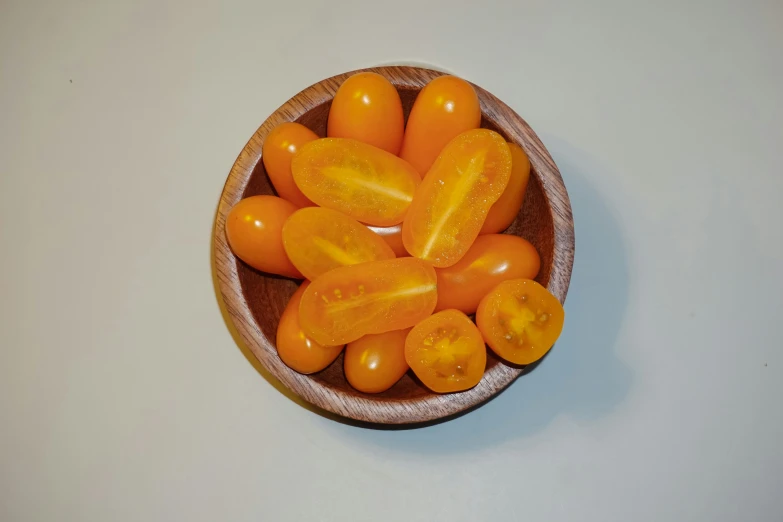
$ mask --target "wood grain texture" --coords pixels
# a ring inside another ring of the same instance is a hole
[[[274,344],[277,324],[289,298],[297,287],[297,282],[259,272],[240,261],[232,254],[225,238],[225,218],[230,209],[242,198],[260,194],[275,194],[261,162],[262,145],[269,131],[282,122],[295,121],[308,127],[320,136],[325,136],[327,118],[332,98],[340,85],[347,77],[359,71],[353,71],[326,79],[298,93],[272,114],[249,140],[232,167],[220,199],[214,229],[215,267],[220,289],[227,309],[241,337],[261,364],[286,386],[309,403],[335,414],[363,422],[383,424],[418,424],[449,418],[476,407],[499,393],[517,378],[536,366],[515,367],[500,361],[489,350],[486,374],[478,386],[462,393],[441,395],[430,392],[409,373],[391,389],[378,395],[365,395],[351,388],[344,377],[342,355],[326,369],[314,375],[304,376],[290,369],[278,358]],[[506,105],[484,89],[474,85],[479,96],[482,112],[482,127],[497,131],[507,139],[520,145],[530,158],[532,171],[524,203],[518,217],[506,232],[524,237],[538,249],[542,262],[538,281],[549,289],[563,303],[570,281],[574,252],[573,222],[569,199],[559,171],[543,144],[525,121]],[[385,76],[396,86],[401,96],[406,120],[419,90],[442,72],[409,66],[392,66],[367,69]]]

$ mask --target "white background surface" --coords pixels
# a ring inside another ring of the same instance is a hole
[[[400,520],[780,521],[783,517],[783,355],[783,233],[783,131],[783,7],[780,2],[672,1],[400,2],[217,2],[210,7],[192,2],[3,2],[0,14],[0,521],[77,520],[301,521]],[[576,224],[577,252],[563,337],[545,363],[485,407],[449,423],[414,431],[373,431],[340,424],[307,410],[282,394],[246,360],[223,321],[210,274],[210,238],[216,204],[231,163],[258,125],[293,93],[323,78],[354,68],[401,61],[427,62],[476,82],[506,101],[536,129],[561,169],[572,199]]]

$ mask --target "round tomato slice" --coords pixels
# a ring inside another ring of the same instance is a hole
[[[383,150],[352,139],[334,138],[323,138],[305,144],[292,160],[292,172],[296,184],[309,199],[321,206],[340,211],[363,223],[385,227],[401,223],[411,203],[415,191],[420,182],[420,177],[413,167],[403,160]]]
[[[465,314],[457,310],[446,310],[435,314],[417,324],[408,335],[405,345],[405,358],[412,370],[425,386],[437,393],[448,393],[466,390],[478,384],[483,376],[486,365],[486,350],[484,341],[478,329]]]
[[[301,329],[298,318],[299,307],[302,296],[310,283],[306,281],[300,286],[289,301],[279,321],[276,339],[276,345],[279,356],[284,363],[299,373],[308,374],[323,370],[333,362],[343,349],[343,345],[333,346],[324,346],[310,339]]]
[[[288,257],[307,279],[313,280],[320,275],[334,268],[358,264],[370,261],[395,258],[394,253],[389,245],[379,236],[357,221],[335,210],[316,207],[307,207],[294,212],[285,223],[282,230],[283,243]]]
[[[274,196],[261,195],[245,198],[238,203],[228,212],[225,225],[227,240],[234,254],[253,268],[266,272],[294,278],[302,278],[302,275],[290,261],[285,252],[282,239],[282,228],[285,222],[297,209],[295,205],[283,199]]]
[[[514,279],[498,284],[488,295],[483,298],[478,308],[476,317],[478,326],[490,348],[500,357],[512,363],[522,365],[533,363],[545,355],[553,345],[562,331],[564,320],[564,311],[560,302],[539,283],[528,279]]]
[[[465,255],[451,267],[436,269],[438,280],[438,302],[435,310],[458,309],[467,314],[474,314],[482,298],[498,284],[505,280],[523,278],[531,279],[537,276],[540,266],[540,257],[534,246],[526,240],[517,236],[502,234],[491,234],[478,237]]]
[[[431,314],[437,301],[437,279],[432,265],[418,259],[409,257],[388,260],[376,261],[336,268],[325,273],[313,281],[303,296],[300,306],[300,322],[304,330],[311,338],[324,345],[335,345],[354,341],[367,334],[375,334],[411,327]]]
[[[262,159],[266,172],[279,196],[299,207],[314,206],[312,202],[306,198],[295,184],[291,172],[291,162],[293,157],[302,145],[319,138],[315,133],[303,125],[292,122],[287,122],[279,125],[270,131],[263,144],[262,151]]]
[[[352,138],[385,150],[392,154],[398,154],[403,139],[404,125],[403,111],[400,97],[395,87],[384,76],[371,72],[356,73],[342,83],[332,101],[328,118],[327,133],[328,137]]]
[[[362,392],[369,393],[378,393],[388,390],[402,377],[409,368],[405,358],[404,351],[405,341],[410,328],[378,334],[366,335],[348,344],[346,348],[344,363],[345,376],[352,387]]]
[[[485,129],[477,129],[462,133],[451,141],[444,149],[420,185],[404,219],[402,237],[407,251],[416,257],[429,261],[436,267],[447,267],[456,263],[465,253],[478,235],[490,208],[502,194],[508,183],[511,170],[511,153],[505,140],[496,132]]]
[[[509,142],[512,159],[512,168],[510,177],[507,187],[501,196],[490,209],[479,234],[489,234],[501,232],[510,226],[517,216],[522,205],[530,175],[530,163],[528,157],[518,145]]]

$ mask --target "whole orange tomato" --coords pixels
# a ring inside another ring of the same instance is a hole
[[[420,185],[404,219],[402,236],[406,250],[414,256],[429,261],[436,267],[446,267],[455,264],[465,253],[478,235],[489,209],[501,195],[507,186],[511,170],[511,154],[506,142],[498,133],[485,129],[476,129],[462,133],[446,146]]]
[[[366,335],[346,346],[344,361],[344,370],[346,378],[353,388],[365,393],[380,393],[392,387],[405,373],[408,369],[404,351],[406,337],[411,328],[376,334]]]
[[[294,155],[302,145],[319,138],[315,133],[303,125],[291,121],[277,126],[267,135],[262,148],[262,160],[267,173],[279,196],[299,207],[314,206],[312,202],[304,196],[294,182],[291,171],[291,161]]]
[[[390,227],[380,227],[368,226],[369,229],[380,236],[392,249],[397,257],[406,257],[410,255],[405,248],[402,239],[402,225],[398,224]]]
[[[512,169],[508,185],[498,201],[493,204],[488,213],[481,230],[479,234],[491,234],[501,232],[510,226],[517,216],[522,205],[530,175],[530,163],[528,157],[518,145],[509,142],[512,159]]]
[[[444,147],[454,138],[463,132],[480,127],[481,113],[478,98],[474,89],[468,82],[453,76],[442,76],[434,79],[420,91],[412,108],[406,125],[400,156],[413,165],[423,178],[426,174]]]
[[[300,327],[298,317],[301,298],[309,284],[306,280],[300,286],[289,301],[279,321],[276,339],[276,345],[279,357],[288,366],[300,373],[309,374],[322,370],[331,364],[337,357],[343,349],[343,345],[335,346],[322,346],[306,336]]]
[[[487,344],[499,357],[516,364],[525,365],[536,361],[545,355],[556,341],[562,331],[564,320],[564,311],[560,302],[540,284],[532,280],[524,279],[515,279],[502,282],[483,298],[477,310],[476,322]]]
[[[300,324],[309,337],[324,345],[335,345],[354,341],[367,334],[376,334],[410,327],[431,314],[437,301],[437,289],[435,272],[431,265],[419,259],[409,257],[389,260],[376,261],[336,268],[325,273],[316,279],[304,293],[300,307]]]
[[[436,269],[438,280],[438,302],[435,310],[457,309],[467,314],[475,313],[482,298],[498,284],[504,280],[521,278],[532,279],[537,276],[540,266],[540,257],[534,246],[521,237],[501,234],[491,234],[478,237],[468,251],[456,264],[449,267]]]
[[[337,211],[325,208],[310,207],[301,209],[293,213],[283,226],[282,234],[285,251],[293,264],[308,279],[313,280],[320,275],[336,267],[352,265],[380,259],[393,259],[395,255],[390,246],[379,236],[357,221]]]
[[[445,310],[435,314],[417,324],[408,335],[405,345],[405,358],[417,377],[431,390],[438,393],[456,392],[471,388],[480,382],[486,366],[486,348],[480,332],[470,319],[458,310]]]
[[[401,223],[411,203],[415,191],[420,182],[420,176],[407,162],[381,149],[352,139],[324,138],[305,144],[292,161],[292,171],[296,184],[308,198],[321,206],[338,210],[364,223],[377,226],[391,226]]]
[[[225,226],[227,239],[232,251],[243,261],[254,268],[266,272],[294,278],[302,278],[302,274],[294,266],[285,253],[282,238],[282,229],[285,222],[298,208],[291,203],[275,196],[261,195],[246,198],[237,203],[227,214]]]
[[[394,155],[399,153],[403,137],[404,121],[401,100],[395,87],[384,76],[371,72],[353,74],[340,86],[332,102],[328,118],[327,136],[332,137],[355,139],[382,149]]]

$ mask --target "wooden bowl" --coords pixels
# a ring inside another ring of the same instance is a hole
[[[345,79],[359,70],[325,79],[295,95],[268,118],[250,139],[233,165],[222,193],[217,213],[214,240],[216,271],[220,289],[228,311],[241,337],[264,367],[287,387],[306,401],[330,412],[359,421],[386,424],[416,424],[450,417],[477,406],[494,396],[535,365],[524,367],[511,366],[501,361],[489,350],[485,376],[476,387],[461,393],[441,395],[429,391],[409,372],[388,391],[375,395],[363,394],[350,387],[344,376],[342,354],[331,366],[316,374],[302,375],[287,367],[278,357],[274,343],[279,318],[299,282],[262,273],[246,265],[232,254],[225,236],[225,218],[231,208],[242,198],[260,194],[275,194],[261,160],[262,145],[268,133],[280,123],[294,121],[307,126],[320,136],[325,136],[327,117],[334,94]],[[530,158],[532,169],[525,199],[519,216],[506,233],[522,236],[531,242],[540,253],[542,264],[537,280],[549,289],[561,302],[565,299],[571,275],[574,250],[573,222],[569,199],[559,171],[542,143],[525,121],[499,99],[475,85],[482,111],[482,127],[497,131],[507,139],[520,145]],[[444,73],[417,67],[392,66],[367,69],[385,76],[399,90],[406,119],[420,89],[430,81]]]

